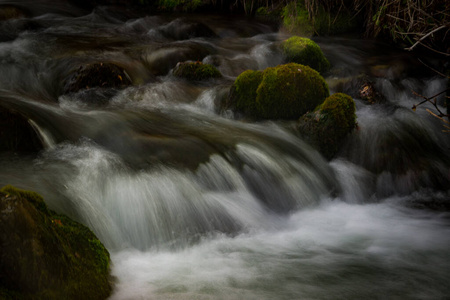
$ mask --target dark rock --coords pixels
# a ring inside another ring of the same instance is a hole
[[[6,108],[0,106],[0,151],[35,152],[40,151],[43,147],[38,135],[28,121],[28,119],[21,114],[10,109]]]
[[[17,189],[11,186],[6,186],[0,190],[0,298],[23,299],[106,299],[111,291],[109,271],[109,254],[102,244],[88,228],[72,220],[65,216],[56,214],[48,209],[42,197],[35,193]]]
[[[74,93],[83,90],[95,87],[106,88],[123,88],[130,85],[131,81],[123,68],[111,63],[95,63],[82,66],[74,72],[65,82],[63,94]]]
[[[365,101],[370,104],[381,103],[387,102],[385,98],[377,89],[373,81],[369,77],[365,75],[359,76],[339,83],[335,88],[336,91],[348,94],[349,95],[354,98],[357,98]]]

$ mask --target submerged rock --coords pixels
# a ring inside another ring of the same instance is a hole
[[[301,117],[299,121],[298,128],[299,132],[307,141],[316,146],[321,153],[328,159],[332,158],[336,155],[343,143],[345,138],[356,126],[355,104],[352,98],[348,95],[341,93],[335,93],[326,99],[323,104],[318,107],[314,112],[308,113]]]
[[[36,193],[17,189],[11,186],[6,186],[0,190],[0,247],[1,251],[0,262],[0,299],[106,299],[111,291],[109,268],[110,261],[108,252],[92,232],[86,227],[63,215],[59,215],[48,209],[42,197]]]
[[[288,64],[266,69],[263,71],[255,71],[249,70],[244,72],[238,76],[230,90],[228,98],[225,104],[225,108],[230,108],[247,116],[258,119],[294,119],[298,118],[307,112],[314,109],[317,105],[321,104],[329,94],[328,86],[321,75],[318,72],[307,66],[294,63]]]
[[[74,93],[78,91],[95,87],[106,88],[123,88],[130,85],[132,82],[124,69],[112,63],[95,63],[82,66],[72,73],[72,74],[65,82],[63,94]]]
[[[222,77],[221,73],[217,69],[215,66],[208,64],[204,64],[201,62],[181,62],[176,65],[173,71],[173,76],[184,78],[188,80],[195,81],[205,80],[214,78],[218,78]]]
[[[25,117],[19,113],[7,108],[1,107],[0,105],[0,151],[27,152],[37,152],[43,149],[43,147],[38,135]]]
[[[327,60],[319,46],[313,41],[310,39],[297,36],[293,36],[285,41],[281,44],[284,56],[288,62],[292,62],[308,66],[316,70],[321,73],[325,72],[330,68],[330,64],[328,60]]]

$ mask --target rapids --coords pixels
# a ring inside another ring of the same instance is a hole
[[[282,63],[283,59],[274,45],[287,37],[274,26],[260,21],[212,15],[158,16],[103,7],[86,12],[66,4],[52,6],[50,1],[36,1],[26,7],[32,14],[24,19],[3,21],[0,25],[0,105],[22,112],[39,135],[46,149],[36,155],[17,153],[0,153],[0,185],[10,184],[41,193],[52,209],[68,215],[90,227],[111,252],[115,288],[111,299],[446,299],[450,294],[450,216],[448,212],[450,197],[450,138],[441,132],[442,123],[425,112],[426,104],[413,112],[411,107],[421,101],[410,90],[429,96],[445,89],[447,82],[436,76],[415,71],[411,56],[378,43],[350,38],[321,38],[316,40],[334,67],[326,76],[331,92],[338,91],[343,83],[363,73],[371,76],[387,103],[369,105],[356,97],[358,128],[348,139],[338,156],[329,162],[296,135],[293,122],[246,122],[229,111],[219,112],[218,104],[238,74],[247,69],[262,69]],[[103,61],[112,62],[125,68],[134,84],[126,89],[62,95],[63,82],[70,72],[82,64]],[[178,61],[197,60],[217,65],[225,78],[204,83],[190,83],[173,77],[170,71]],[[211,36],[191,30],[192,22],[203,22],[215,33]],[[101,106],[90,99],[102,99]]]

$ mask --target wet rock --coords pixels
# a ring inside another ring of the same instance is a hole
[[[221,73],[217,69],[217,68],[212,65],[208,64],[204,64],[200,62],[182,62],[177,64],[173,71],[174,76],[183,78],[189,80],[194,81],[198,81],[222,77]]]
[[[35,193],[17,189],[11,186],[6,186],[0,190],[0,299],[105,299],[109,296],[111,289],[109,270],[109,254],[102,244],[88,228],[63,215],[59,215],[48,209],[42,197]]]
[[[385,98],[377,89],[373,81],[366,75],[362,75],[357,77],[342,81],[335,85],[335,89],[336,91],[345,93],[351,96],[365,101],[369,104],[382,103],[386,102]]]
[[[245,116],[257,119],[296,119],[322,103],[329,94],[328,86],[320,74],[311,68],[300,64],[292,63],[271,68],[268,68],[263,71],[255,71],[249,70],[244,72],[238,76],[230,90],[229,96],[224,106],[225,109],[231,109],[244,114]]]
[[[298,124],[298,130],[303,137],[310,143],[316,146],[325,158],[331,159],[336,155],[343,143],[345,138],[356,126],[355,104],[352,98],[348,95],[341,93],[336,93],[327,98],[322,105],[317,108],[314,112],[308,113],[301,117]]]
[[[21,114],[13,110],[0,106],[0,151],[27,152],[37,152],[44,148],[43,147],[38,135],[28,121],[28,119]]]
[[[128,86],[132,83],[128,75],[124,69],[112,63],[95,63],[82,66],[72,73],[66,81],[63,90],[63,94],[73,93],[84,90],[96,87],[105,88],[115,88],[119,89]]]
[[[281,45],[283,53],[286,58],[287,62],[292,62],[309,66],[314,69],[321,73],[327,71],[330,67],[330,63],[325,57],[321,49],[315,42],[310,39],[296,36],[293,36],[282,43]]]

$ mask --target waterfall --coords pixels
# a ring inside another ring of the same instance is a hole
[[[298,121],[263,121],[237,120],[231,111],[219,112],[219,105],[227,96],[234,79],[245,70],[272,67],[285,61],[278,46],[287,36],[265,22],[225,16],[193,15],[188,18],[174,16],[147,16],[138,11],[123,12],[100,6],[90,13],[71,9],[71,2],[51,8],[49,1],[28,3],[32,17],[0,22],[0,37],[11,37],[0,42],[0,106],[21,114],[39,136],[45,149],[37,153],[0,152],[0,183],[36,191],[43,195],[49,207],[89,226],[105,245],[111,254],[114,285],[113,300],[138,299],[443,299],[449,296],[450,244],[449,208],[450,194],[450,138],[441,132],[442,123],[424,110],[435,106],[423,103],[415,112],[410,108],[422,100],[412,94],[432,95],[446,87],[446,80],[413,70],[411,53],[396,52],[396,66],[390,66],[392,55],[384,45],[357,39],[328,37],[316,39],[333,66],[325,76],[331,93],[350,89],[361,78],[368,77],[385,101],[371,104],[355,96],[358,126],[344,141],[339,153],[327,162],[316,149],[302,140],[296,129]],[[122,88],[94,88],[63,94],[65,80],[82,65],[105,62],[124,67],[132,84]],[[224,76],[217,80],[193,82],[174,77],[171,71],[179,61],[198,61],[214,64]],[[443,97],[436,104],[442,109]]]

